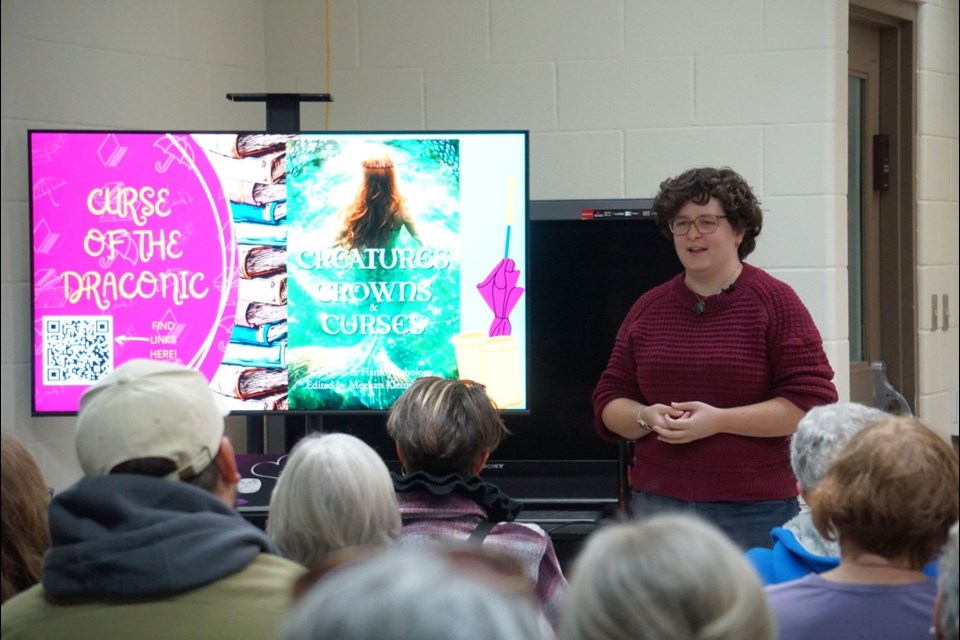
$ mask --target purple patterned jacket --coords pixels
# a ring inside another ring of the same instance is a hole
[[[527,575],[533,584],[542,605],[544,615],[551,624],[556,626],[568,586],[549,536],[537,525],[512,521],[519,509],[519,505],[502,494],[495,486],[475,478],[464,480],[457,476],[435,477],[421,472],[405,477],[394,476],[398,500],[404,525],[396,545],[406,547],[422,546],[444,539],[467,540],[480,521],[489,519],[497,522],[482,541],[484,547],[503,551],[520,559]]]

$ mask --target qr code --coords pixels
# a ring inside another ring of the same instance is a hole
[[[43,379],[46,384],[67,385],[90,385],[113,370],[113,318],[108,316],[45,316],[43,320]]]

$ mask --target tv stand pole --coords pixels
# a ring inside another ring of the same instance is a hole
[[[305,415],[306,426],[291,425],[288,416],[264,415],[248,415],[247,420],[247,453],[287,453],[291,445],[308,431],[322,431],[322,415]],[[333,102],[332,95],[325,93],[227,93],[226,98],[234,102],[264,102],[266,107],[266,133],[300,133],[300,105],[304,102]],[[269,423],[283,421],[283,430],[268,426]],[[279,432],[283,434],[281,438],[267,436]]]
[[[300,106],[302,102],[333,102],[332,95],[325,93],[229,93],[225,96],[230,100],[236,102],[264,102],[266,106],[266,133],[300,133]]]

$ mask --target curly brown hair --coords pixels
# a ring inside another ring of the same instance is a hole
[[[716,168],[705,167],[689,169],[676,177],[662,181],[652,206],[657,214],[657,225],[667,238],[673,238],[669,224],[687,202],[704,205],[713,197],[719,202],[733,229],[744,234],[738,249],[738,258],[743,261],[756,247],[756,238],[762,230],[763,215],[759,202],[745,179],[738,173],[728,167]]]

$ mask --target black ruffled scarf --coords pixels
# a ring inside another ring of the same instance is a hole
[[[424,471],[418,471],[407,475],[392,474],[395,490],[399,493],[425,491],[436,496],[446,496],[455,494],[467,497],[486,510],[490,522],[514,521],[524,506],[505,494],[496,486],[483,480],[478,476],[465,477],[459,474],[450,474],[442,476],[435,476]]]

